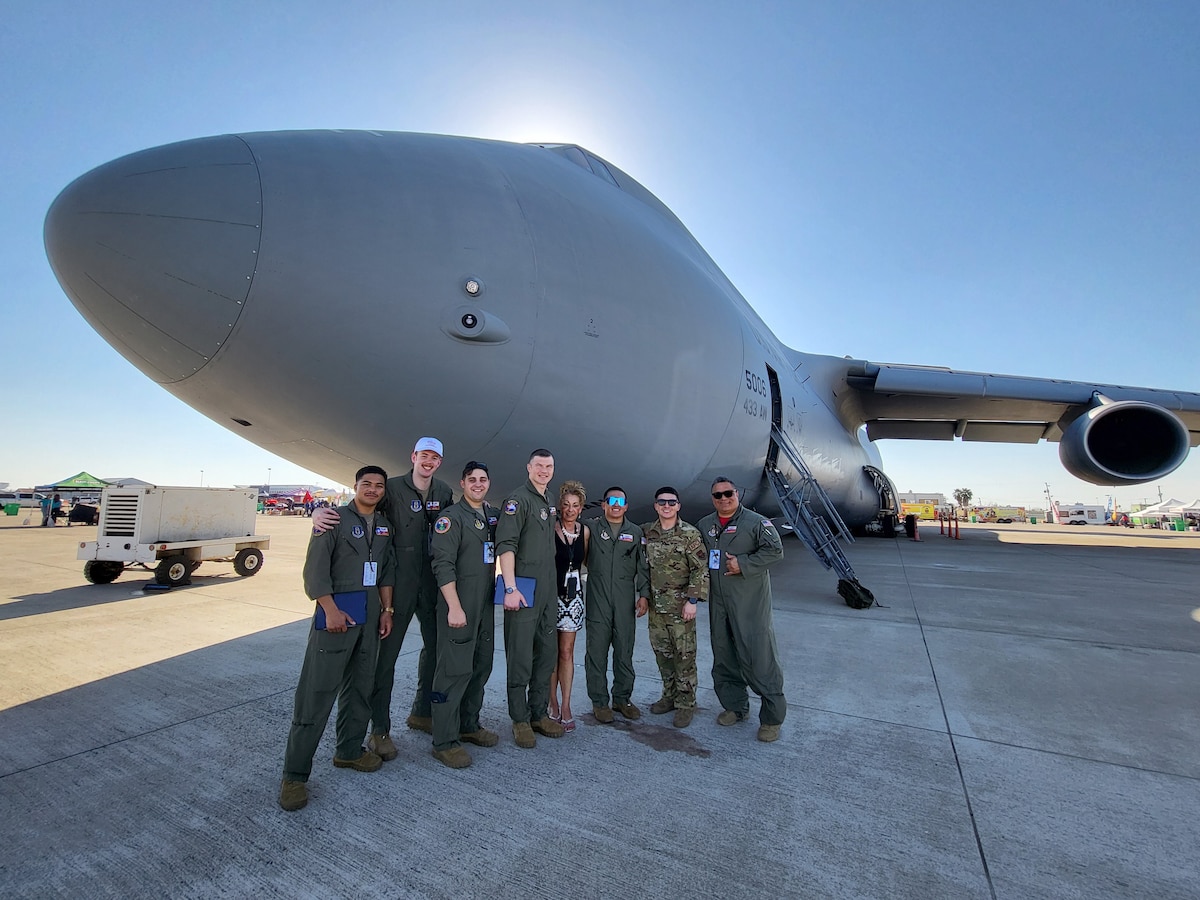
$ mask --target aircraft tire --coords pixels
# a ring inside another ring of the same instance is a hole
[[[258,573],[263,563],[263,555],[260,549],[254,548],[246,548],[238,553],[234,561],[234,568],[238,575],[248,577]]]

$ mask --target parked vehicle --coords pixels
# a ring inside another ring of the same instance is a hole
[[[32,508],[38,508],[46,495],[31,491],[27,492],[23,491],[14,492],[10,491],[0,492],[0,505],[16,503],[21,507]]]
[[[255,575],[263,563],[263,551],[271,546],[269,536],[256,536],[257,496],[254,490],[146,486],[104,489],[97,540],[80,543],[77,558],[85,561],[84,576],[92,584],[106,584],[115,580],[130,564],[149,569],[152,562],[156,582],[172,587],[190,582],[191,573],[204,561],[230,561],[239,576]]]

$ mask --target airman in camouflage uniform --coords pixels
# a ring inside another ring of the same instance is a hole
[[[696,702],[697,668],[696,604],[708,596],[707,558],[702,536],[698,529],[679,519],[678,491],[671,487],[664,487],[655,492],[655,505],[660,519],[643,527],[650,570],[651,595],[648,625],[648,635],[662,678],[662,697],[651,706],[651,713],[660,714],[675,709],[674,726],[684,728],[691,723]]]

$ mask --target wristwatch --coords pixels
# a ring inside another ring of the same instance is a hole
[[[515,588],[510,586],[506,586],[504,590],[505,595],[509,594],[514,593],[515,589]]]
[[[697,603],[698,602],[696,598],[686,598],[686,603],[692,605],[696,605]]]
[[[381,611],[388,614],[394,614],[394,607],[384,607]]]

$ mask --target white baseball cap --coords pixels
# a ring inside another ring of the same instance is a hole
[[[422,451],[431,451],[436,453],[440,456],[443,456],[443,446],[440,440],[432,437],[421,437],[415,445],[413,452],[418,453]]]

